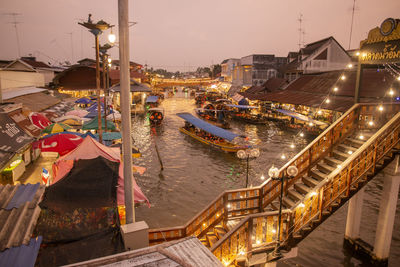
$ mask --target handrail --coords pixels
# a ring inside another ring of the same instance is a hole
[[[302,202],[303,206],[299,206],[283,211],[292,217],[283,221],[287,223],[282,236],[283,242],[288,242],[292,237],[293,233],[297,231],[307,224],[314,218],[322,213],[322,209],[327,208],[346,191],[349,192],[351,186],[370,169],[394,147],[400,143],[400,112],[399,112],[391,119],[354,153],[347,159],[343,163],[343,167],[334,171],[318,185],[316,189],[304,196]],[[258,225],[254,226],[253,220],[264,216],[270,218],[277,214],[277,210],[273,212],[261,213],[249,215],[244,218],[230,231],[221,238],[211,249],[215,256],[222,262],[228,264],[232,262],[236,257],[253,251],[252,245],[254,241],[245,240],[237,241],[243,235],[248,238]],[[324,191],[337,188],[335,198],[328,198],[325,202],[329,204],[324,206]],[[357,164],[365,165],[364,161],[371,163],[364,168],[360,173],[358,168],[356,173],[352,172],[352,163],[357,160]],[[257,230],[254,237],[257,245],[257,239],[266,234],[265,223],[263,220],[262,223],[261,232]],[[268,244],[263,243],[263,250],[277,241],[271,238]],[[241,233],[245,224],[247,233]],[[377,155],[378,146],[381,150],[381,154]],[[334,178],[338,177],[338,181],[334,184]],[[365,153],[363,160],[359,158]],[[226,251],[232,246],[233,250]],[[355,180],[352,180],[353,176],[357,176]],[[365,154],[368,150],[371,154]],[[375,155],[373,159],[371,153]],[[344,175],[340,174],[344,171]]]
[[[149,229],[149,235],[156,235],[161,234],[160,238],[150,238],[150,242],[156,240],[161,242],[163,239],[170,240],[176,239],[191,235],[196,236],[200,238],[206,234],[208,230],[217,223],[221,222],[225,223],[229,217],[245,216],[252,213],[261,212],[280,192],[279,182],[269,179],[257,187],[227,190],[222,193],[203,209],[195,215],[192,219],[182,226],[157,229]],[[344,137],[340,135],[348,133],[352,128],[356,126],[363,107],[371,107],[377,104],[356,104],[350,109],[338,120],[331,125],[319,136],[280,169],[280,175],[283,175],[285,170],[292,165],[296,165],[300,170],[298,176],[292,179],[291,183],[300,178],[310,166],[324,156],[334,144],[334,143]],[[313,155],[311,150],[317,148],[323,150]],[[399,109],[400,105],[391,105],[391,109]],[[335,136],[337,130],[339,130],[339,134]],[[354,158],[357,153],[354,153],[352,158]]]

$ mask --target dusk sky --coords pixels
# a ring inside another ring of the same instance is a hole
[[[130,59],[136,62],[150,67],[184,71],[193,70],[200,66],[210,66],[228,58],[238,58],[252,54],[273,54],[286,57],[289,51],[298,51],[299,35],[299,15],[303,14],[304,43],[308,43],[332,36],[346,49],[348,50],[353,0],[204,0],[200,1],[188,0],[130,0],[129,20],[138,23],[130,28]],[[0,59],[14,59],[18,57],[18,48],[14,25],[9,23],[15,19],[7,13],[20,13],[16,17],[20,43],[21,56],[32,55],[45,62],[54,63],[67,60],[75,62],[85,57],[94,58],[94,36],[77,23],[88,18],[90,12],[94,21],[102,19],[111,24],[118,24],[117,0],[14,0],[10,1],[0,0],[0,35],[2,39],[0,53]],[[380,25],[384,19],[390,17],[399,18],[400,0],[356,0],[351,49],[357,48],[361,39],[365,39],[370,29]],[[111,49],[112,58],[118,58],[118,47]],[[101,38],[101,44],[105,44],[107,31]],[[113,33],[118,33],[117,27]]]

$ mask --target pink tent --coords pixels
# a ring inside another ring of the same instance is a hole
[[[53,168],[53,175],[54,173],[53,183],[57,182],[65,176],[70,170],[73,166],[73,161],[81,159],[92,159],[101,156],[111,161],[120,162],[119,173],[118,185],[117,192],[117,201],[118,205],[125,205],[124,194],[123,164],[121,160],[120,152],[120,148],[114,148],[108,147],[98,142],[94,139],[89,136],[87,136],[79,146],[75,149],[69,153],[61,157],[54,163]],[[135,179],[133,179],[133,183],[135,203],[146,202],[150,208],[149,200],[143,193],[140,188],[136,183]]]
[[[86,116],[89,112],[85,110],[77,109],[70,111],[65,114],[66,115],[72,115],[77,116],[82,118],[82,117]]]
[[[30,119],[33,124],[39,128],[42,129],[46,128],[47,126],[51,124],[50,120],[44,115],[40,113],[31,113],[29,116]]]
[[[37,149],[38,148],[43,152],[56,152],[60,154],[62,156],[66,154],[75,149],[78,145],[82,143],[83,139],[81,137],[74,134],[65,134],[61,133],[59,134],[55,134],[48,137],[45,137],[36,141],[32,144],[33,149]]]

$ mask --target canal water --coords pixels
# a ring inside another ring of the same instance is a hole
[[[222,152],[201,143],[183,134],[178,129],[184,125],[183,120],[175,115],[179,112],[189,112],[194,114],[195,102],[187,93],[179,92],[171,98],[166,98],[161,105],[165,112],[165,117],[163,123],[159,129],[150,128],[148,118],[137,116],[132,118],[132,128],[134,144],[142,153],[142,157],[134,160],[134,164],[146,167],[147,171],[142,175],[135,175],[135,179],[151,202],[151,209],[143,205],[135,209],[137,221],[145,220],[150,228],[157,228],[183,225],[225,190],[245,187],[247,166],[246,161],[240,160],[233,154]],[[249,186],[261,184],[269,169],[273,164],[279,168],[298,152],[307,145],[308,141],[294,134],[282,131],[272,123],[268,125],[254,125],[232,122],[232,131],[239,133],[245,133],[260,150],[260,158],[249,160]],[[347,208],[347,204],[339,210],[299,244],[299,257],[283,261],[279,266],[366,266],[356,259],[346,256],[342,250],[342,246]],[[360,236],[373,245],[374,232],[379,206],[382,178],[377,176],[366,188],[365,205],[363,209],[363,221]],[[390,258],[390,265],[400,261],[400,209],[398,204]],[[165,170],[161,170],[160,164],[156,151],[157,146]],[[290,144],[296,144],[293,149]],[[287,159],[282,159],[283,153]]]

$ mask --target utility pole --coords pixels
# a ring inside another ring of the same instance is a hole
[[[121,102],[122,130],[122,139],[123,143],[122,146],[124,169],[123,168],[124,178],[125,203],[126,213],[126,224],[135,223],[134,198],[133,184],[132,177],[132,155],[131,122],[131,107],[130,84],[129,43],[128,0],[118,0],[118,14],[119,36],[119,48],[120,70]]]

